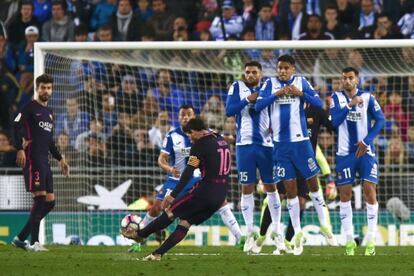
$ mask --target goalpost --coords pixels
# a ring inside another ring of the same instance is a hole
[[[387,125],[376,142],[379,157],[380,182],[378,186],[380,207],[378,245],[414,245],[414,237],[410,232],[414,230],[414,217],[410,211],[414,209],[414,128],[410,126],[414,117],[414,40],[337,40],[333,41],[257,41],[187,42],[35,43],[35,76],[49,72],[54,78],[54,93],[49,104],[54,112],[56,142],[71,165],[71,175],[68,179],[61,176],[56,163],[52,162],[57,203],[55,210],[45,220],[45,242],[50,243],[68,243],[73,235],[79,236],[84,244],[126,244],[125,240],[119,236],[120,219],[128,212],[137,212],[142,215],[150,205],[157,188],[165,181],[165,173],[157,166],[157,158],[166,133],[177,122],[177,114],[180,103],[192,104],[210,128],[217,130],[231,140],[235,137],[235,120],[225,117],[224,108],[228,84],[242,76],[244,62],[251,59],[260,60],[265,76],[275,76],[277,56],[290,52],[296,59],[296,73],[305,76],[318,91],[327,105],[331,91],[340,89],[339,79],[343,66],[353,66],[360,70],[361,79],[360,88],[375,94],[387,117]],[[216,215],[206,223],[194,228],[183,244],[203,244],[222,245],[234,243],[234,239],[221,222],[220,217]],[[361,187],[356,183],[353,198],[355,233],[363,239],[366,226],[365,206]],[[303,222],[304,230],[310,237],[308,244],[319,245],[324,243],[318,227],[317,216],[312,205],[308,203]],[[244,224],[239,208],[240,191],[234,159],[228,199],[240,224]],[[323,129],[320,135],[319,144],[334,174],[335,135]],[[328,202],[334,234],[341,235],[338,202],[338,198]],[[260,203],[265,195],[256,192],[256,209],[255,224],[259,225]],[[288,213],[283,210],[283,224],[287,223]],[[325,178],[320,176],[323,185]]]

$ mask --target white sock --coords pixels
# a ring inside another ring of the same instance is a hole
[[[158,217],[153,217],[147,212],[144,218],[140,224],[140,227],[143,228],[145,227],[150,223]]]
[[[241,233],[240,227],[233,213],[228,204],[224,205],[226,206],[221,207],[218,211],[224,224],[228,227],[231,232],[235,237],[237,241],[239,240],[242,234]]]
[[[376,234],[377,230],[378,212],[378,203],[371,205],[373,204],[370,204],[366,203],[367,211],[367,222],[368,226],[367,237],[366,241],[371,241],[375,242]]]
[[[326,205],[323,197],[321,189],[317,189],[319,190],[316,192],[312,192],[311,195],[313,205],[317,212],[319,220],[321,226],[327,226],[328,224],[326,218],[325,211],[324,209]]]
[[[268,201],[268,205],[272,221],[272,231],[278,234],[281,234],[280,224],[281,220],[281,204],[279,194],[276,192],[267,192]]]
[[[340,202],[340,217],[342,226],[346,236],[346,241],[350,241],[354,240],[353,229],[353,223],[352,218],[353,220],[352,208],[351,201],[346,201],[348,202]]]
[[[241,198],[241,207],[242,213],[245,223],[247,227],[247,235],[251,234],[254,230],[254,217],[253,219],[254,213],[254,199],[253,194],[243,194]]]
[[[300,214],[300,209],[299,200],[297,196],[296,197],[291,199],[287,199],[287,206],[289,213],[291,219],[292,225],[294,229],[295,234],[301,231]]]

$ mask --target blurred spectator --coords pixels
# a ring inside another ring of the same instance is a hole
[[[35,18],[36,18],[40,25],[44,24],[47,21],[51,18],[52,12],[52,0],[33,0],[34,10],[33,14]]]
[[[255,24],[255,34],[256,40],[276,40],[277,38],[277,28],[276,19],[272,16],[271,11],[271,7],[269,4],[265,4],[260,7],[260,9],[258,15],[258,17]]]
[[[112,94],[112,93],[108,91],[103,93],[102,98],[102,114],[101,114],[103,126],[103,131],[106,137],[110,136],[112,132],[113,127],[117,124],[117,115],[115,109],[115,98]]]
[[[68,15],[70,15],[74,22],[76,26],[80,25],[84,25],[89,26],[92,11],[95,5],[89,0],[66,0],[66,8]]]
[[[334,138],[330,132],[326,131],[322,131],[319,136],[320,145],[319,143],[319,145],[328,162],[328,164],[334,164],[335,162],[334,158],[335,156],[335,148],[336,146],[334,142]]]
[[[161,150],[163,141],[166,136],[167,133],[174,128],[170,123],[169,116],[167,111],[163,111],[158,113],[158,116],[153,127],[148,131],[149,139],[150,144],[151,144]]]
[[[386,118],[390,118],[395,121],[400,130],[401,137],[403,141],[407,141],[407,132],[410,121],[409,113],[408,115],[404,110],[402,106],[402,98],[401,94],[397,91],[392,91],[391,93],[390,91],[388,98],[388,102],[384,107],[384,115]]]
[[[9,135],[4,131],[0,130],[0,167],[16,167],[16,152],[13,146],[12,145]]]
[[[19,84],[14,75],[9,71],[7,69],[4,65],[4,63],[0,62],[0,129],[8,131],[11,129],[11,117],[17,110],[17,104],[20,98],[22,92]]]
[[[344,23],[339,22],[338,19],[338,11],[335,5],[328,5],[326,9],[324,14],[325,18],[324,32],[328,32],[332,34],[334,37],[334,39],[343,39],[343,38],[345,34],[345,28],[343,24]]]
[[[256,9],[254,3],[256,1],[250,0],[243,0],[243,9],[242,18],[245,26],[250,24],[251,23],[256,21],[257,14]]]
[[[184,102],[184,97],[183,92],[177,89],[175,84],[172,83],[170,70],[165,69],[160,69],[157,74],[156,87],[149,93],[155,98],[159,105],[161,111],[168,111],[170,118],[170,122],[174,127],[178,122],[177,120],[178,116],[179,108]]]
[[[224,124],[224,128],[222,134],[226,141],[230,144],[232,148],[232,152],[234,152],[234,148],[236,140],[236,121],[235,116],[230,116],[232,117],[227,117],[225,122]]]
[[[275,53],[273,49],[262,49],[261,54],[259,61],[262,66],[262,70],[264,78],[265,77],[274,77],[276,74],[277,56],[276,58]]]
[[[209,98],[207,102],[204,106],[200,115],[201,117],[204,121],[207,127],[214,130],[218,132],[222,132],[224,128],[224,123],[226,119],[224,107],[224,104],[219,96],[215,95],[214,95]]]
[[[365,83],[370,82],[374,73],[367,65],[363,56],[360,50],[356,49],[354,49],[348,52],[347,61],[347,66],[349,66],[353,67],[359,71],[359,79],[361,87],[365,87]]]
[[[138,90],[135,76],[129,75],[125,75],[122,79],[121,90],[117,92],[116,99],[116,106],[118,110],[121,110],[130,114],[135,114],[138,110],[142,109],[144,95]]]
[[[98,167],[109,166],[109,163],[107,157],[107,146],[103,138],[95,133],[90,133],[87,137],[87,147],[86,154],[84,154],[80,155],[84,158],[81,162],[82,165],[86,165],[88,167]]]
[[[414,126],[410,126],[408,129],[407,136],[408,136],[408,140],[406,144],[406,148],[408,160],[409,165],[410,164],[414,164]]]
[[[222,7],[222,14],[224,22],[224,26],[226,37],[234,36],[239,37],[243,29],[243,21],[242,17],[236,14],[235,8],[231,0],[224,0]],[[220,16],[216,16],[213,21],[209,29],[215,41],[216,40],[224,40],[223,32],[222,27]]]
[[[88,39],[88,29],[86,25],[82,24],[77,26],[76,26],[74,30],[75,42],[86,42]]]
[[[412,75],[408,77],[408,86],[406,91],[403,92],[406,92],[402,94],[403,100],[403,107],[405,111],[409,114],[410,118],[414,118],[414,75]]]
[[[39,24],[35,17],[33,17],[33,2],[29,0],[25,0],[21,2],[20,10],[10,21],[8,25],[7,23],[8,40],[14,48],[17,48],[18,43],[19,43],[25,39],[25,31],[27,27],[31,26],[35,26],[39,29]]]
[[[119,111],[117,115],[118,119],[118,123],[113,129],[112,134],[107,141],[107,146],[110,151],[110,155],[114,163],[114,165],[118,165],[122,166],[127,165],[131,165],[135,154],[135,149],[133,137],[133,133],[131,127],[131,115],[123,111]]]
[[[65,159],[69,165],[73,166],[77,166],[78,156],[79,155],[76,151],[74,147],[70,145],[68,133],[63,132],[58,135],[57,140],[57,147],[59,151]],[[56,166],[58,163],[54,161]]]
[[[213,38],[209,30],[203,30],[200,34],[200,41],[212,41],[213,39]]]
[[[363,29],[364,28],[375,25],[377,14],[374,9],[374,4],[373,0],[361,0],[360,5],[360,10],[357,14],[356,12],[356,16],[354,19],[354,28],[359,30],[359,31]]]
[[[183,17],[178,17],[174,19],[173,25],[173,29],[172,40],[175,41],[186,41],[190,40],[190,36],[188,32],[188,27],[186,19]]]
[[[18,51],[17,57],[18,65],[18,69],[20,74],[20,78],[19,82],[22,89],[25,93],[23,94],[22,103],[23,104],[29,101],[33,94],[33,85],[34,63],[34,42],[38,41],[39,35],[39,30],[34,26],[28,26],[25,31],[26,36],[26,40],[21,42]]]
[[[147,25],[153,29],[155,33],[155,40],[160,41],[167,41],[170,39],[173,32],[173,23],[175,16],[171,11],[167,10],[166,0],[152,0],[152,7],[155,14],[147,21]]]
[[[88,113],[80,111],[77,98],[73,97],[66,98],[66,112],[57,116],[55,136],[61,134],[59,133],[66,132],[69,136],[71,146],[75,146],[75,142],[78,135],[88,130],[90,118],[90,116]]]
[[[398,136],[392,136],[388,141],[388,147],[385,153],[384,162],[386,172],[402,172],[406,170],[406,160],[405,147],[400,137]]]
[[[360,30],[360,38],[363,39],[402,39],[403,37],[399,31],[394,25],[389,16],[390,15],[384,14],[379,14],[376,21],[376,24],[368,27],[366,27]]]
[[[256,40],[256,36],[254,27],[245,27],[241,35],[243,41],[254,41]],[[248,58],[252,60],[257,60],[259,59],[261,54],[261,50],[260,49],[250,48],[248,49],[244,49],[243,51]]]
[[[97,118],[94,118],[90,121],[89,126],[89,130],[86,131],[78,135],[76,139],[74,148],[78,151],[81,152],[85,152],[87,149],[88,143],[87,145],[88,139],[88,137],[92,134],[96,135],[98,137],[102,140],[105,140],[105,136],[103,132],[103,124],[101,119]]]
[[[144,129],[134,129],[134,134],[135,150],[136,154],[134,158],[134,166],[151,167],[158,165],[158,157],[160,152],[159,148],[155,147],[150,143],[149,138],[148,132]]]
[[[328,32],[323,32],[321,18],[316,15],[311,15],[308,17],[307,28],[307,32],[301,33],[298,40],[333,40],[334,38],[332,34]],[[315,62],[318,56],[321,51],[313,49],[311,50],[297,50],[296,52],[297,64],[297,68],[302,72],[311,72],[314,67]]]
[[[147,22],[149,18],[150,18],[153,16],[154,12],[150,5],[150,1],[148,0],[136,0],[137,6],[136,4],[136,8],[134,12],[140,16],[144,22]]]
[[[8,42],[4,33],[0,31],[0,61],[7,69],[9,71],[14,73],[16,71],[17,67],[16,60],[14,55],[14,51],[10,44]]]
[[[323,11],[325,10],[322,4],[327,1],[321,0],[306,0],[305,3],[305,9],[307,14],[310,15],[315,15],[322,16]]]
[[[303,11],[303,4],[302,0],[290,0],[289,13],[281,15],[280,29],[279,33],[289,37],[289,38],[294,40],[298,39],[301,33],[305,32],[306,28],[307,21],[307,15]]]
[[[92,31],[96,31],[97,30],[102,26],[106,25],[109,23],[109,19],[115,14],[117,10],[117,5],[116,7],[117,0],[103,0],[97,4],[94,10],[90,20],[90,27]]]
[[[413,11],[411,13],[407,13],[400,18],[397,24],[402,34],[405,38],[409,38],[414,39],[414,8]]]
[[[96,33],[96,35],[97,41],[106,42],[108,42],[113,41],[113,37],[112,28],[108,25],[104,25],[100,27],[99,27]]]
[[[322,87],[326,85],[327,80],[326,75],[330,75],[334,71],[340,71],[346,66],[346,62],[343,49],[328,48],[320,52],[315,62],[315,65],[313,71],[313,80],[315,85]]]
[[[52,18],[48,21],[43,24],[42,29],[42,40],[48,42],[52,41],[53,42],[74,41],[74,32],[75,26],[74,22],[70,16],[66,14],[66,10],[65,6],[62,1],[53,1],[52,4]]]
[[[132,4],[131,0],[118,0],[117,12],[112,17],[109,22],[109,24],[112,28],[114,40],[121,41],[139,41],[141,40],[143,20],[138,15],[133,13]]]
[[[342,23],[348,31],[351,31],[354,23],[354,19],[356,15],[357,12],[354,6],[347,0],[336,0],[336,4],[338,9],[338,21]]]

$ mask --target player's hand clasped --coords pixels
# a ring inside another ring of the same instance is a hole
[[[286,86],[275,92],[275,95],[279,97],[286,95],[291,95],[301,97],[303,96],[303,92],[299,90],[296,86],[292,85],[288,86]]]
[[[174,200],[174,197],[170,196],[172,195],[167,195],[162,202],[161,207],[164,210],[169,208]]]

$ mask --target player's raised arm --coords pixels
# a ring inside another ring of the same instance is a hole
[[[334,128],[336,128],[341,124],[343,123],[351,108],[347,105],[341,109],[338,98],[336,94],[333,94],[330,105],[330,111],[331,121]]]
[[[256,111],[260,111],[270,105],[277,99],[277,95],[281,96],[284,93],[280,92],[279,94],[275,93],[272,93],[272,83],[270,78],[264,82],[264,83],[259,92],[259,95],[257,99],[255,107]],[[281,91],[285,91],[282,89],[277,92]]]
[[[238,82],[234,82],[230,87],[228,93],[225,110],[228,117],[233,116],[239,113],[249,102],[248,97],[247,97],[242,100],[241,101],[239,90],[239,86]]]
[[[302,85],[303,97],[305,101],[312,105],[316,107],[322,108],[324,106],[323,105],[322,101],[317,93],[310,84],[305,78],[302,78]]]
[[[367,135],[363,140],[363,142],[367,145],[373,144],[372,143],[374,139],[379,133],[384,126],[385,124],[385,120],[384,115],[379,104],[374,97],[374,96],[370,95],[370,97],[368,107],[368,111],[372,116],[374,118],[375,122],[371,129],[369,131]]]

